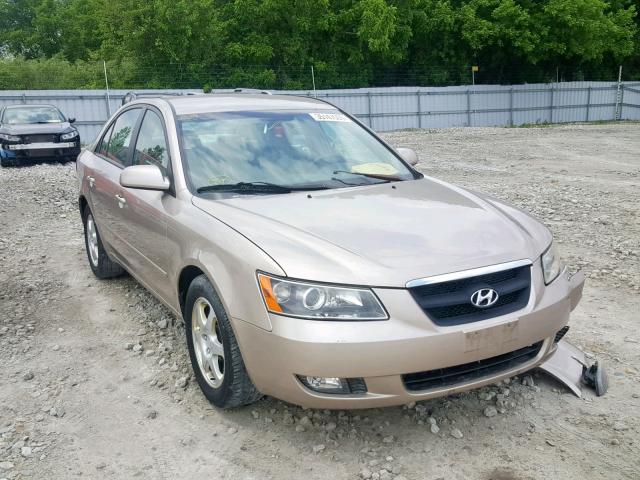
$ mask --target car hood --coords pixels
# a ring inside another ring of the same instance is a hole
[[[17,124],[13,125],[5,124],[0,127],[1,132],[13,135],[40,134],[51,134],[62,133],[70,130],[72,125],[68,122],[63,122],[59,123],[28,124]]]
[[[550,243],[551,235],[545,227],[525,214],[512,207],[431,178],[383,184],[371,186],[277,195],[238,196],[216,199],[193,197],[193,204],[222,221],[248,238],[273,258],[290,277],[328,282],[361,285],[403,287],[409,280],[523,259],[535,260]]]

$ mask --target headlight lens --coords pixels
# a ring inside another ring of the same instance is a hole
[[[561,260],[557,249],[553,242],[548,249],[541,255],[541,262],[545,284],[549,284],[558,277],[564,267],[564,265]]]
[[[17,142],[21,140],[21,139],[19,136],[7,134],[0,133],[0,139],[13,142]]]
[[[77,137],[78,136],[78,132],[75,130],[68,133],[64,134],[61,135],[61,140],[70,140]]]
[[[301,318],[321,320],[383,320],[388,318],[386,311],[371,289],[346,287],[287,280],[258,273],[258,280],[264,300],[268,310],[273,313]]]

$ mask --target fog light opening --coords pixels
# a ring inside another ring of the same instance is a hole
[[[366,385],[363,378],[348,378],[311,376],[297,375],[297,377],[303,385],[314,392],[328,394],[362,394],[367,392]]]
[[[306,379],[308,384],[312,387],[318,390],[322,390],[341,389],[343,386],[342,382],[340,378],[330,377],[313,377],[307,376]]]

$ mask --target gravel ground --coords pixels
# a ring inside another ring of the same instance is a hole
[[[305,410],[267,397],[249,408],[226,412],[216,411],[205,401],[193,379],[187,359],[183,327],[130,277],[100,282],[91,275],[86,259],[77,205],[74,165],[44,165],[0,171],[0,479],[45,478],[185,478],[200,474],[220,479],[466,479],[499,480],[600,478],[631,479],[640,478],[640,316],[640,124],[619,124],[520,129],[479,128],[398,132],[385,135],[394,145],[414,147],[422,159],[419,167],[428,174],[508,200],[542,219],[553,231],[569,265],[589,274],[583,300],[573,315],[569,339],[608,364],[611,384],[608,396],[577,398],[541,372],[461,395],[401,407],[351,412]]]

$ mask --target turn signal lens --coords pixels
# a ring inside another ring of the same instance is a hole
[[[259,273],[258,278],[261,290],[267,309],[271,312],[301,318],[323,320],[386,320],[388,316],[384,308],[371,289],[363,288],[347,287],[288,280]]]
[[[259,280],[264,300],[267,306],[268,310],[273,312],[280,313],[282,312],[282,308],[280,307],[279,303],[274,294],[270,279],[267,277],[259,275]]]

